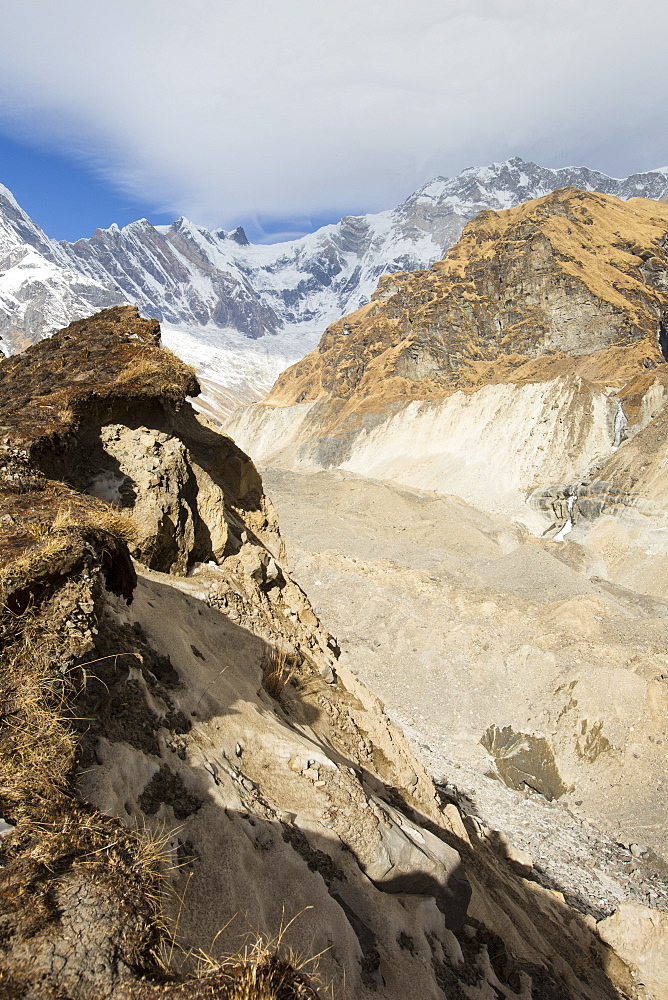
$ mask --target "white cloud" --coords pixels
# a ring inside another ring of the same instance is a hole
[[[206,224],[230,226],[257,215],[302,218],[318,212],[388,208],[432,175],[517,154],[554,166],[576,161],[619,174],[668,163],[668,141],[663,127],[668,86],[662,67],[668,8],[657,0],[456,0],[205,0],[58,0],[4,0],[0,49],[0,114],[14,128],[88,160],[122,189],[162,208]]]

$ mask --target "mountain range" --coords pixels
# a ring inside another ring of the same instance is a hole
[[[656,337],[668,324],[668,170],[610,183],[613,192],[590,191],[592,173],[544,170],[517,160],[431,183],[393,212],[346,221],[283,247],[250,247],[241,231],[209,233],[182,220],[161,230],[142,222],[71,245],[50,241],[5,191],[1,233],[7,326],[0,369],[1,708],[0,995],[36,1000],[232,998],[250,981],[267,1000],[317,1000],[308,958],[293,962],[288,948],[305,948],[339,1000],[395,1000],[399,997],[552,1000],[661,1000],[668,995],[666,755],[668,704],[668,368]],[[171,344],[219,384],[203,387],[218,410],[258,391],[284,353],[304,351],[329,310],[334,317],[314,350],[282,373],[266,401],[238,409],[221,434],[192,410],[199,373],[160,346],[160,325],[133,306],[112,307],[45,337],[56,316],[134,294],[144,312],[167,315]],[[260,289],[274,254],[273,298]],[[243,951],[247,926],[258,929],[258,945]],[[385,269],[369,299],[372,265]]]
[[[294,241],[269,245],[251,245],[242,229],[209,231],[182,217],[169,226],[154,226],[144,218],[122,228],[112,225],[74,243],[51,240],[21,208],[10,192],[0,185],[0,333],[6,355],[99,308],[129,301],[162,323],[165,342],[204,373],[204,400],[221,384],[227,392],[213,401],[223,410],[263,395],[281,370],[314,347],[326,325],[367,303],[382,274],[430,267],[458,240],[465,224],[483,210],[503,210],[569,185],[622,198],[637,196],[660,200],[668,196],[668,167],[618,180],[584,167],[544,168],[516,157],[504,162],[465,170],[454,178],[435,177],[392,210],[344,219]]]

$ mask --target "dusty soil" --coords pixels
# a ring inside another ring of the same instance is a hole
[[[506,844],[499,831],[533,859],[534,876],[598,919],[626,899],[668,909],[665,764],[668,745],[664,705],[667,665],[668,609],[665,602],[605,583],[601,559],[578,543],[536,540],[506,520],[479,511],[456,498],[413,490],[339,471],[303,474],[267,468],[262,476],[280,519],[292,569],[326,627],[336,635],[345,661],[380,697],[446,795],[456,801],[493,843]],[[507,787],[513,757],[501,752],[495,760],[479,741],[493,726],[518,734],[529,762],[516,788]],[[532,760],[527,736],[535,736],[554,758]],[[544,776],[553,768],[562,784],[552,791]]]

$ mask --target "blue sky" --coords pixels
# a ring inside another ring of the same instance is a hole
[[[139,217],[165,223],[183,214],[198,225],[231,229],[241,223],[255,242],[299,235],[339,216],[391,208],[430,178],[517,155],[547,166],[587,165],[618,177],[668,164],[668,132],[664,129],[668,74],[661,72],[668,29],[668,6],[661,0],[466,0],[364,0],[189,0],[115,0],[112,5],[80,0],[23,0],[3,5],[0,50],[0,179],[50,236],[74,239],[115,221],[122,224]]]
[[[23,209],[52,238],[74,241],[79,238],[90,236],[96,228],[106,228],[114,222],[122,226],[143,216],[155,224],[172,222],[174,218],[167,213],[155,213],[150,205],[129,199],[77,162],[57,153],[42,151],[0,133],[0,182],[10,189]]]
[[[155,225],[172,223],[177,216],[173,211],[157,211],[150,201],[129,197],[96,171],[65,151],[59,153],[42,149],[0,131],[0,182],[10,189],[23,209],[52,238],[70,241],[88,237],[98,228],[107,228],[113,223],[123,226],[140,218],[146,218]],[[234,220],[234,226],[243,225],[251,242],[270,242],[296,237],[339,219],[341,213],[314,213],[310,216],[290,217],[262,215]]]

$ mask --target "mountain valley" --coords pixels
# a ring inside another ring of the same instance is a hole
[[[665,363],[657,341],[667,311],[668,213],[663,204],[644,199],[626,201],[570,188],[511,209],[477,216],[444,260],[425,270],[383,277],[370,303],[327,328],[317,349],[281,375],[266,400],[238,410],[226,428],[259,462],[284,527],[293,569],[341,646],[343,659],[378,693],[434,777],[484,825],[508,835],[538,867],[540,877],[595,915],[635,902],[666,909],[666,617],[668,606],[665,487]]]
[[[159,326],[130,307],[115,307],[79,322],[0,364],[1,455],[0,508],[3,655],[0,791],[2,798],[0,995],[31,1000],[158,1000],[238,999],[313,1000],[329,994],[347,1000],[406,996],[606,1000],[660,998],[665,978],[661,911],[633,902],[595,912],[572,909],[558,889],[540,884],[523,855],[454,802],[451,789],[438,789],[371,691],[355,676],[290,571],[274,508],[249,457],[194,412],[186,398],[199,392],[193,370],[161,347]],[[498,529],[474,514],[469,535],[488,533],[492,549]]]
[[[668,602],[608,584],[602,563],[584,544],[538,540],[499,516],[488,515],[454,497],[414,490],[336,470],[309,473],[265,468],[262,479],[277,509],[294,575],[311,596],[318,616],[335,630],[344,663],[378,694],[392,719],[398,723],[440,787],[491,830],[503,832],[534,861],[546,883],[562,890],[575,904],[600,918],[626,900],[668,908],[666,804],[666,700]],[[629,846],[641,845],[643,852],[634,862]]]
[[[170,227],[114,227],[73,245],[50,242],[1,189],[5,359],[0,364],[0,584],[3,592],[0,871],[0,995],[36,1000],[199,1000],[204,997],[471,1000],[663,1000],[668,994],[668,640],[667,369],[658,338],[668,319],[668,170],[617,181],[583,169],[549,171],[517,159],[431,182],[392,212],[343,221],[286,246],[252,247],[241,231],[210,233],[182,220]]]

